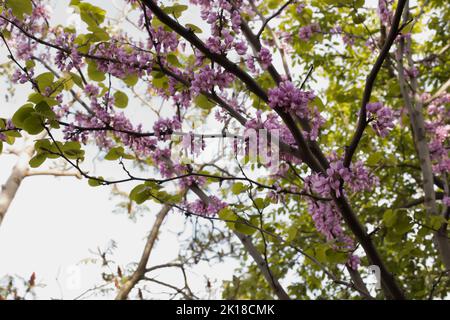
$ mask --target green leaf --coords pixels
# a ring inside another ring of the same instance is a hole
[[[95,26],[91,26],[87,29],[92,32],[86,36],[88,37],[90,42],[104,42],[109,40],[111,38],[110,37],[108,33],[105,29]]]
[[[26,60],[25,66],[27,70],[29,70],[35,67],[36,64],[34,60],[28,60],[27,62]]]
[[[54,112],[45,101],[42,101],[36,105],[35,108],[36,112],[37,112],[44,117],[48,119],[54,119],[56,118],[56,114]]]
[[[171,53],[167,55],[167,61],[172,65],[176,67],[182,67],[182,65],[179,61],[177,56],[175,54]]]
[[[3,149],[3,143],[4,142],[0,141],[0,155],[2,153]]]
[[[386,227],[391,228],[394,226],[397,220],[397,216],[395,212],[393,210],[389,209],[385,211],[383,217],[383,221],[386,226]]]
[[[163,10],[166,13],[172,15],[176,18],[179,18],[184,11],[188,9],[188,7],[187,5],[175,4],[176,5],[168,6],[164,7]]]
[[[84,85],[81,77],[78,75],[74,73],[70,72],[69,74],[70,74],[71,79],[78,87],[83,88],[84,88]]]
[[[293,226],[289,228],[287,234],[288,232],[288,235],[286,239],[287,242],[291,242],[296,239],[298,230],[299,229],[295,226]]]
[[[219,218],[223,220],[235,221],[237,219],[237,215],[229,208],[222,208],[218,213]]]
[[[162,76],[164,77],[153,77],[152,82],[152,84],[155,88],[164,89],[168,88],[168,81],[167,77],[166,77]]]
[[[355,8],[360,8],[365,4],[365,0],[356,0],[354,3]]]
[[[23,123],[23,129],[27,132],[32,135],[34,135],[38,134],[44,130],[41,117],[34,113],[27,118],[26,118],[24,122]]]
[[[24,122],[34,111],[32,104],[25,104],[15,112],[12,118],[12,123],[13,123],[15,127],[22,128]]]
[[[384,159],[384,155],[382,153],[378,152],[373,152],[375,153],[371,153],[368,158],[366,163],[370,166],[374,166],[379,165],[382,160]]]
[[[43,95],[38,92],[34,92],[29,95],[28,100],[29,101],[35,104],[37,104],[43,101],[48,102],[46,103],[50,106],[53,106],[58,105],[58,101],[55,100],[55,99],[43,96]]]
[[[185,25],[185,27],[191,30],[195,33],[201,33],[203,32],[202,29],[197,26],[193,24],[188,23],[188,24]]]
[[[128,97],[124,92],[120,91],[116,91],[114,94],[114,98],[115,106],[119,108],[126,108],[128,104]]]
[[[47,139],[42,139],[37,141],[36,140],[35,146],[35,150],[40,153],[47,152],[50,150],[52,150],[52,146],[51,142]]]
[[[241,193],[246,190],[246,186],[243,183],[239,182],[233,185],[231,189],[232,193],[236,195]]]
[[[141,204],[147,200],[148,200],[151,194],[151,187],[145,184],[141,184],[132,189],[129,196],[131,200],[135,201],[137,204]]]
[[[81,145],[79,142],[75,141],[67,141],[69,142],[65,142],[61,149],[63,150],[64,155],[70,159],[80,159],[84,158],[84,154],[85,154],[84,150],[81,149]]]
[[[232,230],[235,230],[235,226],[233,222],[234,220],[235,222],[238,218],[238,217],[231,209],[227,208],[222,208],[218,213],[219,218],[222,220],[226,221],[226,225]]]
[[[36,168],[40,166],[44,163],[47,158],[45,154],[41,153],[39,153],[31,159],[30,158],[29,164],[32,168]]]
[[[336,264],[341,264],[345,263],[348,259],[348,253],[344,252],[337,251],[331,248],[327,248],[329,249],[325,250],[326,260],[329,262]]]
[[[433,215],[428,218],[429,220],[430,227],[436,230],[438,230],[442,225],[442,224],[446,222],[446,218],[440,215]]]
[[[265,208],[270,204],[263,199],[261,198],[256,198],[254,201],[255,204],[258,209],[261,210]]]
[[[397,221],[394,227],[394,232],[397,234],[402,235],[410,231],[412,228],[411,218],[405,212],[398,214],[398,216]]]
[[[130,74],[121,80],[127,85],[127,86],[132,87],[138,83],[139,78],[137,74]]]
[[[88,182],[89,186],[94,187],[101,186],[104,179],[103,177],[99,177],[96,179],[92,179],[94,178],[89,179]]]
[[[53,73],[49,72],[47,72],[39,75],[35,78],[36,84],[37,82],[38,87],[41,92],[45,92],[47,88],[51,88],[54,80],[54,76]]]
[[[203,109],[209,110],[213,108],[215,104],[212,102],[205,96],[201,94],[199,94],[194,100],[194,104]]]
[[[110,149],[108,153],[105,155],[104,159],[112,161],[117,160],[121,157],[124,152],[124,148],[122,147],[116,147],[111,149]]]
[[[89,60],[88,63],[88,75],[91,80],[99,82],[104,81],[106,78],[106,74],[98,70],[95,61]]]
[[[32,11],[32,4],[31,0],[7,0],[6,2],[6,6],[7,8],[11,8],[13,13],[17,18],[22,19],[24,14],[31,15]]]
[[[106,11],[100,8],[89,3],[87,3],[76,1],[74,1],[70,4],[74,7],[75,7],[80,14],[81,19],[90,27],[97,27],[104,22],[106,14]]]
[[[241,233],[247,235],[251,235],[253,234],[258,230],[250,225],[252,225],[248,220],[239,217],[234,224],[235,226],[235,230]]]
[[[356,14],[352,14],[352,19],[355,24],[360,24],[364,22],[366,18],[364,15],[355,13]]]

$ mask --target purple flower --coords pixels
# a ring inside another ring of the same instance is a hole
[[[227,204],[219,199],[218,197],[214,196],[209,196],[209,202],[210,203],[206,204],[201,200],[197,200],[187,205],[189,211],[193,212],[193,213],[205,216],[212,216],[218,213],[219,211],[227,206]]]
[[[247,51],[247,46],[245,42],[241,41],[242,42],[236,42],[234,45],[234,47],[236,51],[239,55],[244,55]]]
[[[450,197],[448,196],[444,196],[442,200],[442,201],[445,206],[450,207]]]
[[[84,91],[88,97],[94,97],[98,96],[99,92],[99,88],[97,86],[90,84],[86,84],[84,88]]]
[[[380,102],[371,103],[367,104],[366,109],[368,113],[368,117],[371,122],[372,127],[378,135],[382,137],[386,137],[391,129],[394,127],[393,118],[393,111],[389,108],[385,106]]]
[[[301,27],[299,30],[298,35],[300,39],[304,41],[308,41],[313,35],[314,33],[319,32],[321,31],[320,26],[316,23],[312,23],[312,24],[305,26]]]
[[[377,11],[381,21],[384,26],[389,26],[391,22],[392,17],[392,13],[389,9],[388,6],[392,5],[393,1],[394,0],[379,0],[378,4],[378,8]]]
[[[169,119],[167,119],[161,118],[157,120],[153,126],[153,131],[154,129],[155,136],[162,140],[170,140],[170,136],[174,131],[182,129],[181,128],[181,124],[179,120],[177,118]]]
[[[306,5],[303,3],[299,3],[296,8],[296,10],[297,14],[301,14]]]
[[[296,88],[292,82],[288,81],[283,81],[277,88],[269,89],[268,93],[269,97],[269,106],[274,109],[279,108],[287,112],[292,111],[302,118],[306,118],[309,114],[308,107],[308,102],[313,100],[315,96],[312,92],[308,92],[302,91]]]
[[[270,52],[267,48],[263,47],[260,51],[258,57],[260,61],[263,68],[266,69],[271,65],[272,61],[272,56]]]

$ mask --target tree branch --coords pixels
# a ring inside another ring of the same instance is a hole
[[[371,71],[367,78],[362,99],[358,122],[356,130],[350,144],[346,150],[344,160],[344,166],[349,168],[353,156],[363,135],[364,131],[368,124],[366,106],[370,100],[373,87],[378,74],[385,60],[388,56],[390,49],[394,42],[394,41],[398,34],[400,21],[401,19],[403,10],[407,1],[408,0],[399,0],[392,22],[390,30],[382,49],[379,54],[375,63],[373,66]]]
[[[164,205],[161,209],[157,216],[147,240],[145,247],[138,265],[136,269],[128,280],[121,286],[119,291],[115,299],[118,300],[126,300],[130,292],[138,282],[144,278],[147,271],[146,267],[151,253],[157,238],[160,228],[164,220],[171,209],[171,205]]]

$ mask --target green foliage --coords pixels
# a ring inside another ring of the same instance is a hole
[[[196,98],[195,96],[194,103],[195,105],[202,109],[209,110],[213,108],[215,104],[208,99],[207,97],[202,94],[199,94]]]
[[[220,219],[226,222],[226,224],[230,229],[246,235],[252,235],[257,231],[258,227],[258,222],[259,220],[257,216],[254,216],[249,219],[245,219],[239,216],[229,208],[225,208],[219,211],[218,215]]]
[[[78,11],[82,20],[87,24],[89,28],[95,28],[99,26],[105,21],[106,11],[98,7],[86,2],[82,2],[78,0],[72,0],[70,4],[73,7]]]
[[[181,17],[182,13],[188,9],[188,7],[187,5],[175,4],[171,6],[163,6],[163,11],[171,15],[176,18],[177,18]]]
[[[87,68],[89,78],[94,81],[101,82],[105,80],[106,78],[106,77],[105,73],[102,72],[97,69],[97,67],[96,62],[92,60],[88,60],[88,70]]]
[[[34,135],[38,134],[44,130],[44,124],[46,120],[51,120],[55,119],[55,115],[53,111],[50,107],[45,101],[40,101],[34,108],[32,104],[26,104],[17,110],[13,116],[12,121],[15,127],[23,129],[30,134]]]
[[[85,155],[85,151],[81,149],[81,143],[73,141],[68,141],[63,143],[58,141],[53,142],[48,139],[42,139],[36,141],[35,146],[35,154],[33,158],[29,161],[30,167],[35,168],[40,166],[48,159],[54,159],[58,158],[62,156],[67,159],[74,160],[83,161]]]
[[[124,148],[120,146],[121,147],[116,147],[109,150],[109,151],[105,156],[105,160],[111,160],[109,161],[117,160],[121,158],[126,159],[132,159],[134,158],[132,155],[126,154]]]
[[[116,91],[114,94],[114,98],[115,106],[119,108],[126,108],[128,104],[128,97],[124,92],[120,91]]]
[[[6,0],[6,8],[10,8],[15,16],[22,19],[24,14],[31,15],[32,11],[32,4],[31,0]]]

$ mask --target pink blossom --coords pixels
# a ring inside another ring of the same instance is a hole
[[[386,137],[391,129],[394,127],[393,118],[393,111],[389,108],[385,106],[380,102],[371,103],[367,104],[366,108],[368,113],[368,117],[371,121],[371,125],[377,134],[382,137]]]
[[[258,57],[260,61],[263,68],[266,69],[271,65],[272,61],[272,56],[270,52],[267,48],[263,47],[260,51]]]
[[[292,82],[286,80],[286,81],[281,82],[277,88],[269,89],[268,93],[269,95],[269,106],[274,109],[279,108],[287,112],[292,111],[302,118],[306,118],[308,114],[308,102],[313,100],[316,96],[311,92],[302,91],[296,88]]]

